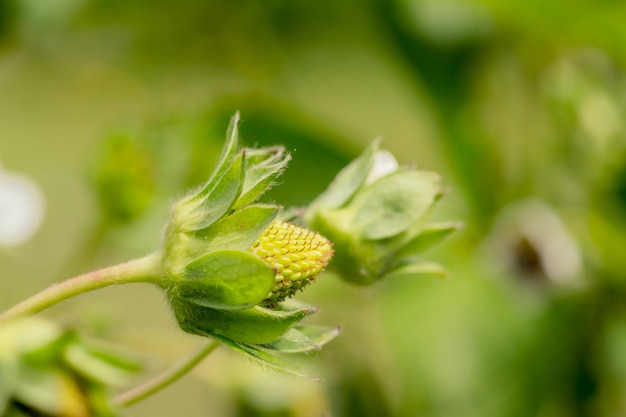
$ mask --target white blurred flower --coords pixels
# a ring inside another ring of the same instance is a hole
[[[39,186],[31,179],[25,175],[4,171],[0,166],[0,246],[16,246],[25,242],[33,236],[41,225],[45,212],[45,201]]]
[[[514,203],[504,209],[497,219],[494,225],[494,230],[488,239],[488,260],[493,263],[503,263],[527,278],[546,279],[545,283],[560,288],[576,288],[582,284],[582,256],[577,243],[555,210],[542,201],[532,199]]]
[[[394,172],[398,169],[399,165],[396,159],[393,154],[388,151],[384,150],[379,150],[375,155],[374,164],[364,184],[370,184],[390,173]]]

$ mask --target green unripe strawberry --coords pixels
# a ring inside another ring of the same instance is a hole
[[[328,264],[333,254],[332,245],[326,238],[317,233],[284,221],[275,220],[256,241],[252,247],[251,252],[275,270],[274,285],[265,305],[270,306],[294,295],[297,291],[302,289],[316,279]]]
[[[277,219],[281,206],[253,203],[257,198],[272,185],[285,168],[289,158],[282,147],[247,150],[239,150],[237,144],[237,116],[229,128],[228,139],[213,175],[205,184],[176,203],[166,229],[163,251],[163,285],[179,325],[185,332],[215,337],[229,343],[254,345],[273,343],[288,332],[298,332],[294,327],[307,315],[315,311],[313,307],[281,302],[316,279],[327,265],[333,253],[332,245],[326,238],[312,231]],[[299,335],[300,340],[310,340]]]

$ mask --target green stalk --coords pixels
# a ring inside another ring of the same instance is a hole
[[[0,314],[0,324],[4,322],[38,313],[60,302],[86,292],[113,285],[136,282],[149,282],[159,284],[160,278],[161,253],[154,253],[141,258],[83,274],[56,284],[21,302]]]
[[[142,400],[150,396],[173,383],[179,379],[190,371],[207,356],[215,350],[221,343],[217,341],[213,340],[200,347],[190,355],[140,385],[120,394],[114,398],[115,405],[126,407]]]

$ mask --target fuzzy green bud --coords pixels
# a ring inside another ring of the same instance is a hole
[[[179,325],[185,332],[215,337],[236,347],[273,343],[282,337],[299,331],[294,328],[305,316],[315,311],[313,307],[281,302],[316,279],[328,263],[332,255],[331,243],[321,235],[277,219],[281,207],[274,205],[254,203],[256,199],[273,184],[286,166],[289,158],[282,147],[239,150],[237,144],[237,115],[230,125],[227,141],[213,176],[203,185],[176,203],[165,233],[162,283]],[[307,336],[298,335],[297,340],[309,340]]]
[[[333,266],[344,279],[354,283],[366,285],[386,276],[397,275],[440,275],[445,271],[437,265],[422,262],[418,255],[459,227],[459,223],[427,223],[437,202],[444,193],[440,184],[440,176],[434,173],[418,170],[410,166],[399,166],[392,154],[379,148],[376,140],[363,154],[341,171],[326,191],[308,207],[304,216],[307,226],[323,234],[334,242],[335,256]]]

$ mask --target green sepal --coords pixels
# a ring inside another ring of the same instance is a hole
[[[418,254],[438,244],[452,233],[462,227],[464,223],[458,222],[436,222],[425,225],[417,236],[416,236],[403,246],[401,250],[397,254],[398,259],[411,255]]]
[[[257,346],[244,343],[236,342],[220,336],[213,336],[238,353],[248,358],[261,365],[276,371],[316,381],[320,380],[318,377],[312,376],[306,373],[301,369],[282,360],[271,353],[261,349]]]
[[[231,119],[227,130],[226,141],[223,148],[218,162],[210,178],[201,188],[198,192],[190,197],[190,199],[198,199],[212,193],[217,184],[225,174],[238,151],[238,125],[240,118],[238,111]]]
[[[229,310],[237,310],[249,308],[259,303],[267,297],[274,285],[275,272],[262,261],[251,253],[234,250],[223,250],[208,253],[198,258],[185,266],[179,278],[172,287],[168,288],[171,297],[182,299],[198,306]]]
[[[276,180],[283,172],[291,158],[285,151],[283,147],[267,148],[246,150],[247,169],[241,193],[234,207],[235,209],[251,203],[266,191],[273,186]]]
[[[322,207],[326,210],[339,208],[349,201],[364,184],[375,162],[375,156],[379,146],[379,141],[376,140],[358,157],[337,174],[335,178],[324,193],[319,196],[310,206],[307,212],[307,222],[310,223],[314,220],[309,217],[314,216],[317,210]]]
[[[300,325],[296,327],[298,330],[310,339],[314,341],[317,346],[321,347],[331,341],[340,334],[341,330],[341,326],[336,326],[332,327],[326,326]]]
[[[189,333],[207,336],[221,336],[236,342],[251,344],[259,344],[270,343],[281,336],[302,319],[314,311],[309,307],[292,310],[272,310],[257,306],[248,309],[238,310],[220,310],[203,307],[179,298],[174,298],[170,301],[180,328]]]
[[[438,264],[429,262],[423,262],[421,263],[415,260],[405,259],[399,263],[399,265],[391,269],[384,275],[385,279],[396,279],[409,277],[414,278],[426,276],[428,277],[445,278],[447,275],[447,270]]]
[[[271,223],[277,216],[280,210],[278,206],[264,205],[249,205],[226,216],[207,228],[200,230],[195,233],[195,237],[201,240],[201,249],[203,253],[225,248],[244,251],[249,249],[260,235]]]
[[[241,191],[246,168],[244,153],[242,151],[232,162],[222,177],[217,180],[214,186],[210,191],[203,199],[195,201],[188,206],[185,201],[185,205],[181,206],[182,214],[179,218],[183,222],[179,230],[186,231],[195,231],[208,227],[219,219],[232,208]],[[187,207],[192,207],[188,212]]]
[[[340,327],[312,326],[303,326],[297,325],[278,339],[268,344],[263,345],[264,348],[285,353],[304,353],[321,349],[322,346],[332,340],[339,334]]]
[[[376,240],[387,238],[400,234],[410,228],[422,215],[426,213],[440,191],[439,176],[430,172],[411,170],[399,170],[382,178],[363,189],[351,204],[345,210],[356,212],[351,226],[365,239]]]

